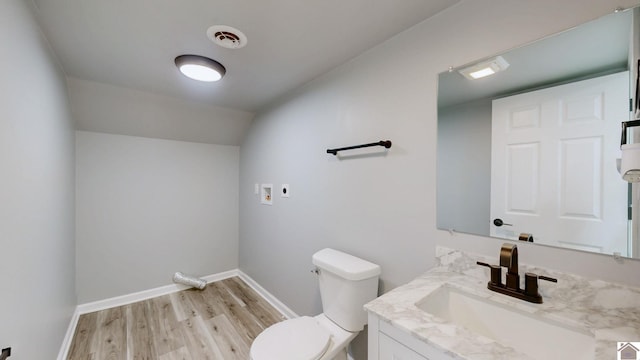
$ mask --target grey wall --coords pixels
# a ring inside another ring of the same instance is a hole
[[[435,247],[439,244],[498,256],[500,240],[461,234],[452,236],[436,228],[436,202],[437,74],[449,68],[468,63],[573,26],[612,11],[618,5],[632,5],[634,1],[589,0],[543,1],[467,0],[384,43],[310,83],[258,115],[248,132],[241,149],[240,188],[240,268],[299,314],[318,314],[321,310],[316,280],[309,272],[313,252],[325,247],[334,247],[379,264],[382,268],[382,292],[410,280],[433,265]],[[612,258],[578,252],[522,245],[521,258],[524,262],[616,281],[640,284],[640,262],[634,261],[618,264]],[[380,140],[389,138],[395,143],[386,156],[359,157],[340,160],[324,152],[326,148]],[[261,205],[253,190],[254,183],[291,184],[291,199],[275,197],[273,206]],[[354,354],[357,360],[365,359],[360,336]]]
[[[456,231],[489,236],[490,230],[491,156],[491,117],[492,101],[488,99],[441,109],[438,110],[437,159],[437,228],[442,229],[452,229]]]
[[[77,150],[77,281],[79,302],[83,303],[136,292],[169,284],[176,270],[196,275],[208,275],[238,268],[238,180],[239,150],[238,146],[225,146],[78,131],[76,136]]]
[[[0,4],[0,115],[0,252],[1,295],[0,306],[0,348],[12,347],[12,359],[52,359],[56,357],[76,304],[75,290],[74,197],[74,131],[69,109],[64,77],[39,30],[29,7],[30,1],[18,0],[2,0]]]
[[[67,81],[72,109],[78,130],[194,142],[239,146],[249,125],[254,116],[251,112],[230,109],[127,88],[69,77]]]

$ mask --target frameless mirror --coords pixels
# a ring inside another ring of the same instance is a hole
[[[438,98],[437,223],[440,229],[542,244],[629,257],[640,257],[640,243],[634,227],[638,204],[632,187],[620,177],[617,166],[620,156],[620,122],[629,120],[631,112],[630,89],[635,88],[637,68],[633,44],[637,42],[638,8],[614,13],[564,32],[439,75]]]

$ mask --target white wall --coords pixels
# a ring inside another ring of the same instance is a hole
[[[486,99],[439,109],[438,113],[437,156],[437,228],[442,229],[452,229],[456,231],[489,236],[490,232],[491,152],[491,122],[492,100]]]
[[[12,359],[52,359],[56,357],[76,304],[75,290],[74,197],[74,133],[63,75],[52,55],[32,15],[28,0],[2,0],[0,4],[0,239],[0,348],[12,347]]]
[[[466,0],[441,14],[418,25],[315,80],[256,117],[241,148],[240,191],[240,267],[299,314],[315,314],[321,311],[316,279],[310,272],[312,253],[328,245],[382,265],[382,291],[406,282],[433,265],[435,246],[439,244],[498,256],[501,240],[458,234],[452,236],[436,228],[436,208],[437,74],[446,70],[571,27],[609,12],[619,5],[633,5],[635,1],[583,0],[554,1]],[[523,262],[640,285],[640,262],[630,260],[621,265],[609,257],[538,246],[534,248],[523,245],[520,254]],[[362,143],[390,138],[394,144],[386,156],[361,157],[341,160],[325,153],[325,148]],[[274,198],[274,206],[261,205],[252,190],[255,182],[291,184],[291,199]],[[365,359],[360,338],[354,353],[357,360]]]
[[[83,303],[112,297],[170,284],[173,274],[178,271],[196,275],[209,275],[238,267],[238,181],[239,147],[195,143],[78,131],[76,135],[77,171],[77,274],[78,302]]]

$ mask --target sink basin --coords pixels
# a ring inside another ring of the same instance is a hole
[[[518,309],[509,307],[450,286],[444,285],[439,288],[417,303],[417,307],[426,312],[443,320],[465,328],[470,331],[494,340],[534,359],[594,359],[595,347],[594,337],[585,330],[575,328],[554,321],[541,318]]]

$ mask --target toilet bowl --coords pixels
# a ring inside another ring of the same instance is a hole
[[[313,317],[306,316],[288,320],[275,324],[263,331],[253,342],[250,352],[250,360],[347,360],[347,345],[357,336],[358,332],[350,332],[340,328],[323,314]]]
[[[305,316],[288,320],[272,325],[257,336],[251,346],[250,353],[251,360],[347,360],[347,349],[349,344],[366,325],[367,315],[363,308],[364,304],[377,297],[380,266],[342,252],[328,248],[316,252],[312,258],[318,276],[323,313],[314,317]]]

